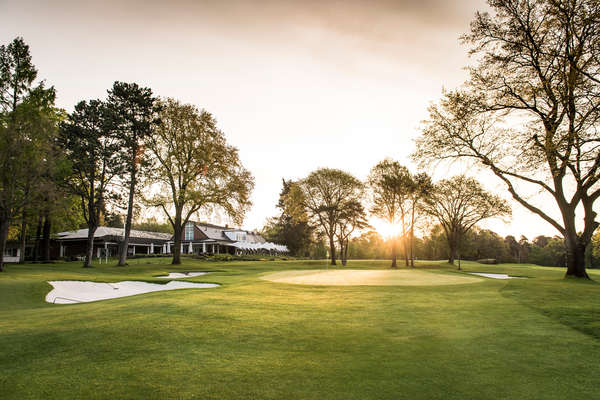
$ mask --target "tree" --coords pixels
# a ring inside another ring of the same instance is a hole
[[[499,197],[485,191],[477,181],[463,175],[455,177],[438,182],[427,199],[424,206],[427,213],[436,218],[444,231],[450,253],[449,263],[454,264],[455,259],[459,257],[459,270],[460,268],[460,256],[461,240],[467,232],[482,220],[493,217],[501,217],[510,215],[511,211],[507,203]]]
[[[164,221],[165,222],[158,221],[156,218],[153,217],[137,223],[133,225],[133,228],[138,230],[156,232],[160,232],[173,234],[173,229],[172,225],[168,222]]]
[[[366,222],[366,213],[359,199],[353,199],[345,204],[340,213],[339,218],[335,232],[337,238],[340,245],[340,258],[343,266],[347,265],[349,239],[354,231],[366,228],[370,225]]]
[[[433,188],[433,185],[430,177],[425,173],[418,173],[412,177],[412,184],[409,198],[410,200],[410,223],[409,240],[410,262],[411,267],[414,267],[415,251],[415,243],[414,231],[417,220],[417,216],[423,212],[423,208],[421,202],[429,195]]]
[[[295,181],[282,179],[282,189],[277,206],[282,211],[278,217],[269,219],[263,230],[263,234],[267,240],[286,245],[291,255],[302,256],[307,256],[310,251],[310,247],[313,242],[312,238],[314,229],[309,223],[309,219],[304,206],[304,200],[302,192]]]
[[[384,159],[372,168],[367,179],[367,183],[370,189],[371,204],[370,211],[373,215],[386,221],[391,226],[400,226],[401,232],[400,236],[404,245],[405,264],[408,266],[408,255],[407,236],[411,228],[410,224],[411,220],[410,215],[411,208],[410,201],[414,191],[414,185],[413,178],[409,170],[398,162],[388,159]],[[395,236],[390,239],[392,246],[392,261],[391,268],[397,268],[397,248],[399,237]]]
[[[110,109],[100,100],[80,101],[67,121],[61,125],[59,141],[65,151],[67,157],[70,161],[73,173],[67,178],[65,184],[70,192],[79,197],[84,218],[88,227],[88,236],[85,262],[83,267],[92,267],[94,234],[100,223],[101,216],[106,213],[106,204],[116,197],[111,189],[111,183],[115,177],[121,175],[125,167],[119,154],[121,147],[118,137],[115,133],[114,124],[115,118]]]
[[[355,259],[382,259],[387,257],[387,250],[383,239],[379,233],[373,230],[368,230],[370,231],[364,232],[357,237],[351,239],[348,244],[348,248],[349,256]]]
[[[489,4],[496,14],[477,13],[469,33],[463,36],[463,42],[471,46],[470,53],[478,57],[478,63],[470,69],[471,77],[462,90],[446,93],[441,103],[430,108],[430,116],[415,152],[425,159],[465,158],[475,160],[495,174],[517,202],[553,226],[563,236],[567,250],[567,276],[588,277],[585,268],[585,250],[598,224],[593,206],[600,195],[600,150],[596,128],[600,113],[600,50],[597,33],[600,26],[600,8],[595,0],[556,1],[552,0],[490,0]],[[528,195],[538,190],[554,202],[561,219],[554,218],[546,207],[541,207]],[[578,232],[578,224],[583,224],[583,230]]]
[[[507,235],[504,240],[505,243],[510,253],[511,257],[511,262],[514,262],[521,263],[521,247],[514,236],[510,235]]]
[[[27,229],[33,216],[45,214],[44,224],[50,224],[50,215],[63,205],[64,193],[61,189],[59,184],[69,172],[62,150],[56,145],[56,139],[58,135],[58,125],[63,117],[62,111],[54,108],[54,92],[39,91],[33,93],[23,102],[19,104],[14,112],[15,118],[11,120],[10,124],[15,126],[18,135],[23,140],[20,150],[26,158],[26,167],[17,182],[21,189],[24,199],[24,204],[20,211],[21,228],[19,236],[20,246],[20,263],[25,262],[25,248],[27,239],[30,235]],[[43,258],[47,261],[45,250]],[[47,232],[47,225],[43,233]]]
[[[129,238],[132,225],[134,201],[138,178],[138,169],[144,165],[144,150],[141,144],[151,133],[158,121],[155,117],[159,110],[157,100],[152,94],[151,89],[141,87],[134,83],[126,83],[116,81],[113,86],[108,92],[108,106],[118,118],[117,130],[122,146],[126,151],[122,153],[125,158],[128,189],[128,198],[127,215],[125,221],[123,239],[120,246],[118,266],[124,266],[126,262]]]
[[[8,46],[0,45],[0,271],[3,271],[3,257],[10,224],[16,216],[21,215],[22,226],[21,231],[21,241],[25,238],[24,226],[27,219],[26,210],[32,203],[32,186],[45,172],[46,156],[51,148],[52,138],[55,132],[56,126],[51,114],[55,97],[54,88],[45,89],[43,81],[35,87],[32,86],[38,72],[32,63],[28,45],[20,38],[16,38]]]
[[[21,37],[17,37],[7,46],[4,45],[0,46],[0,108],[5,116],[15,110],[18,104],[28,97],[32,90],[31,86],[37,75],[37,70],[31,61],[31,57],[29,51],[29,47]]]
[[[149,181],[158,186],[158,191],[147,197],[146,201],[149,205],[162,208],[173,228],[174,235],[173,264],[181,264],[180,256],[183,227],[189,221],[190,217],[201,210],[218,209],[222,210],[236,222],[240,224],[251,203],[249,199],[254,183],[250,172],[243,167],[239,158],[237,149],[227,144],[223,133],[216,126],[216,121],[209,112],[188,104],[182,104],[170,98],[160,103],[160,123],[156,128],[154,134],[147,138],[146,145],[153,157],[152,174]]]
[[[323,168],[314,171],[298,183],[302,191],[304,199],[304,205],[307,212],[314,225],[319,227],[321,231],[328,239],[329,245],[331,265],[336,265],[336,258],[335,237],[336,229],[346,207],[354,201],[360,201],[363,190],[363,183],[351,175],[338,169]]]
[[[475,226],[461,239],[461,258],[473,260],[483,260],[481,259],[493,260],[497,263],[502,263],[511,261],[510,249],[503,238],[496,233],[488,229],[480,229]]]
[[[556,237],[544,237],[544,240],[534,243],[531,247],[529,258],[530,263],[546,266],[565,267],[565,259],[566,251],[564,242],[561,238],[554,236]]]

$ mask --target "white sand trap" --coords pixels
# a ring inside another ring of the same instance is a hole
[[[156,278],[167,279],[172,278],[170,279],[187,278],[208,274],[208,272],[191,272],[183,273],[177,272],[173,272],[166,275],[160,276],[156,276]]]
[[[510,276],[506,274],[490,273],[478,273],[472,272],[468,274],[476,275],[489,278],[498,279],[526,279],[526,277],[522,277]]]
[[[308,285],[333,285],[352,286],[356,285],[377,286],[430,286],[460,284],[482,282],[480,278],[469,277],[459,274],[440,274],[429,272],[414,270],[293,270],[266,274],[261,277],[262,279],[274,282]]]
[[[199,288],[208,288],[220,286],[217,284],[201,283],[197,283],[177,281],[172,281],[165,284],[159,284],[136,281],[125,281],[114,283],[108,283],[85,281],[48,281],[55,288],[47,294],[45,300],[50,303],[66,304],[86,302],[137,295],[144,293],[168,290]]]

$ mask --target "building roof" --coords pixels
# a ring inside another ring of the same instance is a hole
[[[168,233],[143,231],[137,230],[130,230],[130,239],[143,239],[153,241],[167,241],[172,238],[172,234]],[[116,239],[124,236],[124,228],[98,227],[94,235],[94,239],[105,238],[112,238]],[[87,239],[88,233],[88,229],[80,229],[75,231],[57,233],[57,240],[76,240]]]
[[[235,241],[226,236],[224,232],[242,232],[246,233],[247,238],[246,239],[247,241],[261,243],[266,241],[262,236],[255,232],[252,232],[227,226],[221,226],[207,223],[199,222],[193,222],[196,226],[208,239],[224,241],[231,242]]]

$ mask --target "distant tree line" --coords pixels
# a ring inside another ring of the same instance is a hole
[[[415,258],[446,258],[453,264],[462,258],[471,257],[469,245],[476,230],[476,224],[488,218],[509,216],[511,211],[506,202],[499,197],[485,191],[476,180],[461,175],[434,183],[426,173],[413,174],[398,162],[390,159],[385,159],[373,167],[367,180],[362,182],[345,171],[326,168],[318,169],[299,181],[284,181],[278,204],[280,215],[268,220],[262,232],[267,239],[286,244],[293,255],[308,257],[329,257],[331,265],[336,265],[338,258],[344,266],[348,258],[391,258],[391,268],[397,268],[397,256],[403,257],[406,266],[414,266]],[[383,238],[368,225],[369,216],[381,219],[389,224],[390,232],[389,237]],[[417,238],[414,231],[421,231],[435,224],[431,240]]]

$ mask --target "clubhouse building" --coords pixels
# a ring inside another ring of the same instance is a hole
[[[259,233],[206,223],[188,222],[184,227],[182,237],[181,254],[209,255],[222,253],[229,254],[283,254],[289,252],[286,246],[267,242]],[[169,254],[173,252],[174,241],[172,235],[167,233],[131,230],[128,248],[128,255],[153,254]],[[124,228],[99,227],[95,232],[94,241],[94,257],[113,257],[118,255],[119,246],[124,234]],[[81,229],[76,231],[59,233],[55,240],[58,250],[58,257],[80,257],[85,255],[88,231],[87,229]]]

